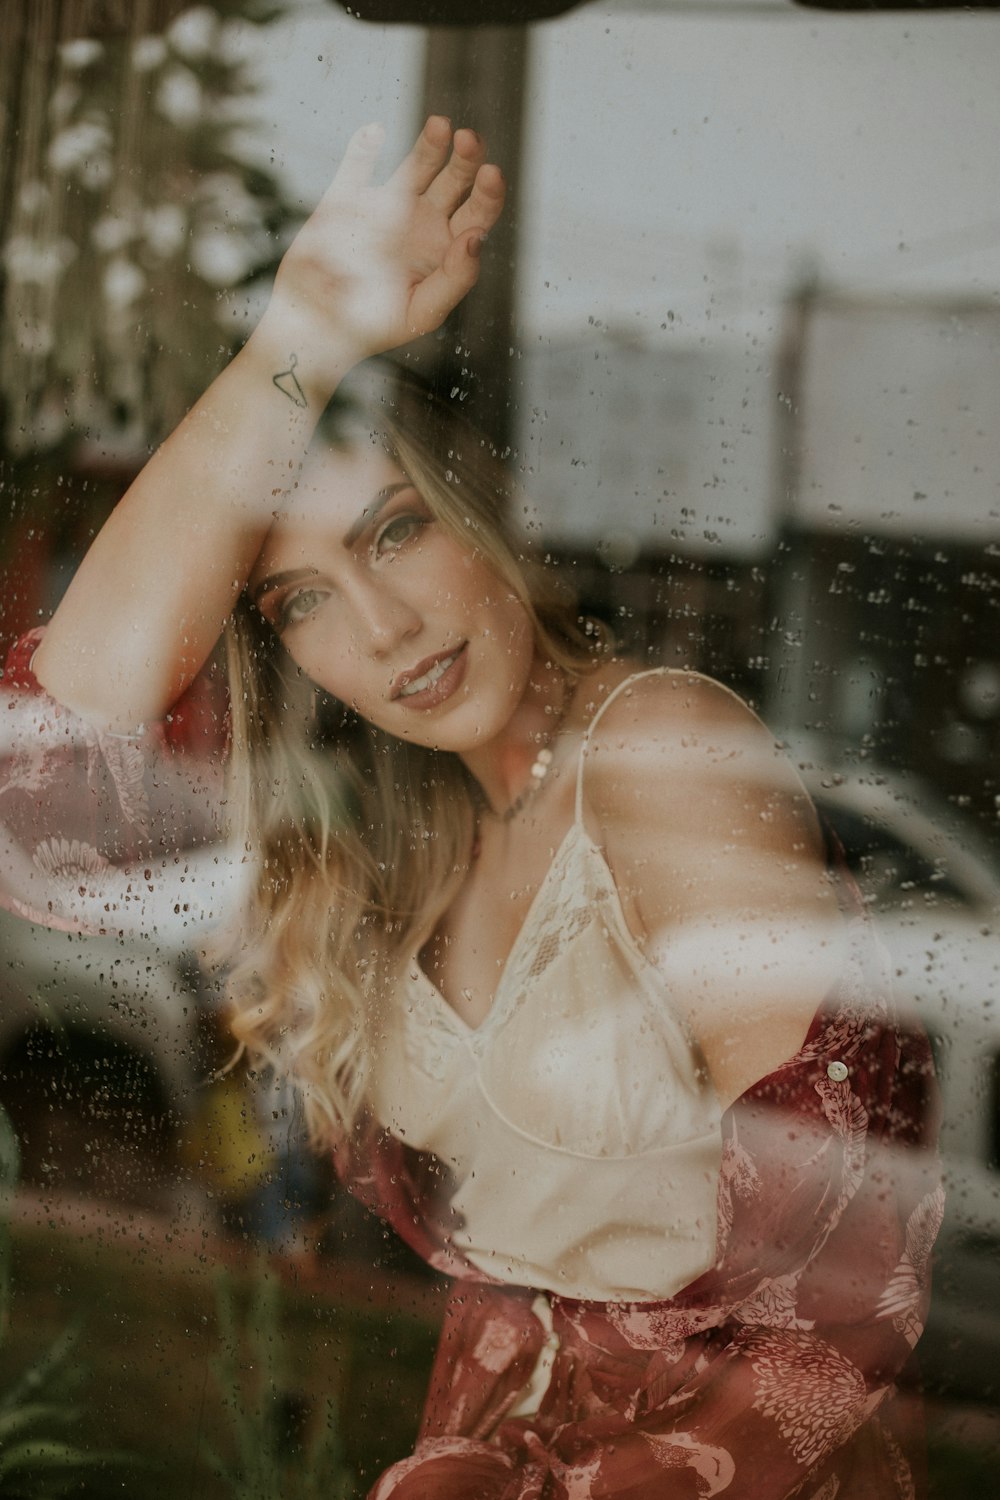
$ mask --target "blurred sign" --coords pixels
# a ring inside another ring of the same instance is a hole
[[[357,19],[377,24],[396,23],[427,26],[476,27],[523,24],[555,17],[579,7],[585,0],[468,0],[332,0]],[[981,0],[971,7],[962,0],[621,0],[620,10],[678,12],[687,14],[724,10],[754,12],[790,9],[800,4],[810,8],[842,12],[921,11],[944,9],[990,9],[1000,7],[1000,0]]]
[[[473,27],[500,25],[515,25],[555,17],[574,8],[579,0],[478,0],[478,4],[465,0],[335,0],[351,15],[360,20],[378,24],[391,23],[431,26],[450,26]]]
[[[991,305],[905,303],[821,298],[805,309],[798,404],[799,430],[794,512],[797,522],[826,530],[987,541],[1000,539],[1000,430],[996,418],[1000,371],[1000,310]]]
[[[522,361],[517,448],[528,524],[546,542],[591,548],[626,567],[641,552],[683,554],[717,559],[761,555],[774,544],[773,459],[776,408],[769,380],[760,373],[761,350],[738,340],[680,346],[603,334],[586,341],[550,342],[526,351]]]

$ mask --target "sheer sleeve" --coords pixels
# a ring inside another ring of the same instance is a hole
[[[61,930],[138,937],[169,947],[186,948],[199,928],[229,916],[237,907],[246,866],[224,838],[221,824],[224,735],[204,685],[185,697],[167,720],[123,736],[99,731],[43,692],[30,666],[44,629],[40,627],[17,641],[8,656],[0,697],[0,903],[32,921]]]
[[[603,1435],[563,1429],[549,1461],[553,1496],[699,1496],[725,1493],[729,1500],[825,1500],[844,1492],[863,1500],[902,1500],[920,1493],[919,1454],[913,1440],[913,1408],[895,1388],[924,1324],[929,1287],[930,1253],[944,1206],[933,1139],[932,1073],[923,1039],[885,1029],[851,1052],[849,1076],[829,1079],[825,1069],[844,1055],[843,1046],[780,1072],[739,1101],[727,1120],[722,1200],[729,1210],[724,1267],[670,1309],[571,1310],[565,1330],[568,1357],[602,1348],[602,1361],[633,1361],[644,1347],[648,1361],[629,1421]],[[876,1095],[893,1096],[889,1110],[879,1109]]]

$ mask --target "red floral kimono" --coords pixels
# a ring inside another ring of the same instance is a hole
[[[900,1399],[895,1383],[920,1334],[926,1310],[930,1253],[944,1206],[935,1147],[937,1118],[932,1069],[925,1038],[894,1023],[887,974],[857,903],[850,919],[866,975],[832,994],[816,1016],[800,1053],[748,1090],[724,1115],[716,1258],[713,1267],[667,1302],[605,1303],[548,1296],[557,1348],[542,1403],[532,1417],[512,1415],[547,1338],[531,1289],[491,1282],[451,1247],[447,1173],[434,1157],[416,1152],[369,1121],[336,1156],[341,1179],[435,1267],[454,1276],[416,1453],[385,1473],[369,1500],[677,1500],[724,1494],[728,1500],[908,1500],[921,1494],[919,1417],[913,1398]],[[137,741],[100,739],[46,700],[16,691],[30,687],[29,641],[21,645],[6,678],[8,712],[23,717],[0,769],[0,805],[9,849],[32,840],[30,895],[6,892],[8,904],[55,925],[118,930],[129,925],[130,902],[141,898],[139,862],[155,848],[148,819],[170,776]],[[84,767],[92,801],[75,807],[89,834],[44,836],[53,790],[65,785],[67,755]],[[96,811],[109,787],[116,793],[113,819]],[[161,751],[177,734],[169,729],[154,740]],[[32,750],[32,722],[41,725],[39,746]]]

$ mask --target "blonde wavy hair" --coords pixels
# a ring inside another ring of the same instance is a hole
[[[230,807],[234,832],[256,864],[259,876],[248,908],[227,943],[228,992],[236,1037],[248,1052],[297,1077],[314,1141],[343,1140],[362,1112],[384,1010],[402,962],[428,940],[468,867],[475,820],[475,785],[459,757],[399,740],[361,719],[309,682],[244,593],[225,631],[231,707]],[[576,605],[510,526],[512,480],[492,447],[449,406],[399,374],[385,374],[328,408],[314,441],[331,447],[377,441],[414,483],[438,523],[480,555],[525,605],[541,655],[574,678],[591,669],[608,644],[600,627],[579,617]]]

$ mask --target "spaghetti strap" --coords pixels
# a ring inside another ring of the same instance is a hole
[[[592,734],[605,712],[619,695],[641,679],[653,676],[662,676],[671,673],[674,669],[667,667],[657,667],[634,672],[620,682],[611,692],[595,713],[584,733],[578,760],[575,799],[575,824],[582,824],[583,775],[585,758],[589,747]]]
[[[622,680],[611,692],[594,715],[584,732],[579,753],[575,794],[575,824],[582,824],[583,788],[584,763],[593,732],[605,712],[619,695],[642,679],[654,676],[673,677],[679,676],[689,679],[709,682],[748,712],[762,728],[766,728],[754,709],[731,688],[727,685],[691,669],[660,666],[634,672]],[[811,803],[811,796],[799,768],[790,756],[785,756],[802,795]],[[826,832],[821,822],[820,831],[826,845]]]

